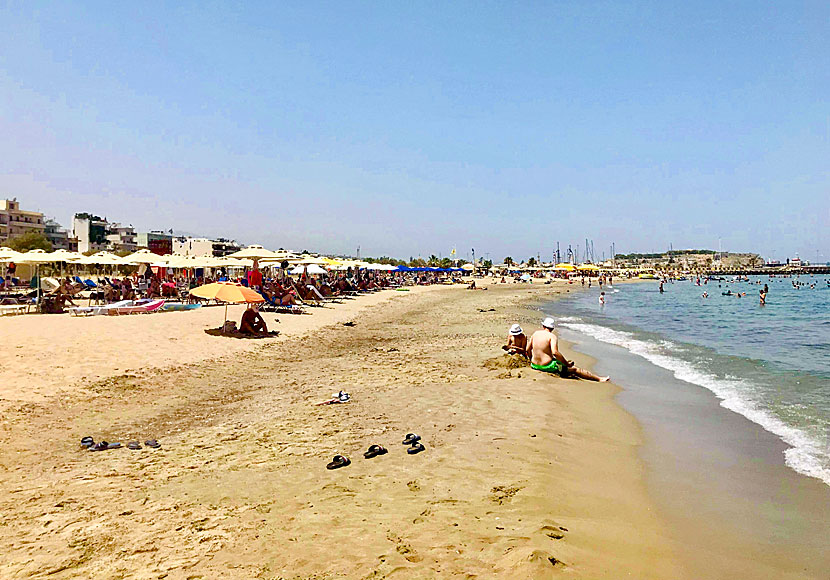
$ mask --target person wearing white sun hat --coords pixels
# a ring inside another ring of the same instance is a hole
[[[501,348],[510,354],[518,354],[527,358],[527,338],[519,324],[513,324],[509,330],[507,344]]]
[[[573,366],[573,362],[566,359],[558,349],[558,336],[554,333],[555,321],[550,317],[546,317],[542,322],[543,328],[534,332],[527,347],[527,351],[531,360],[531,368],[539,371],[557,374],[564,377],[569,375],[589,380],[604,382],[609,381],[609,377],[601,377],[584,369]]]

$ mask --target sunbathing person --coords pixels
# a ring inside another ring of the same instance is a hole
[[[239,331],[244,334],[261,335],[268,334],[267,324],[259,313],[255,305],[250,305],[243,314],[240,324]]]
[[[502,349],[506,351],[510,354],[519,354],[524,357],[527,357],[527,338],[519,324],[513,324],[509,330],[507,345],[502,346]]]
[[[557,374],[563,377],[571,375],[584,379],[605,382],[609,381],[609,376],[601,377],[586,370],[575,367],[573,361],[568,361],[558,349],[558,338],[553,331],[555,324],[553,318],[547,317],[542,323],[543,328],[534,332],[527,346],[527,353],[531,360],[531,369]]]

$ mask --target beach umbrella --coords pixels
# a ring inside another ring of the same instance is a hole
[[[585,263],[578,266],[579,271],[580,270],[589,271],[597,271],[601,269],[597,266],[589,263]]]
[[[137,251],[123,258],[124,263],[143,264],[150,264],[162,262],[164,261],[164,257],[145,248]]]
[[[36,268],[36,276],[38,281],[37,290],[37,305],[40,306],[41,292],[41,282],[39,274],[39,267],[41,264],[50,263],[54,261],[50,256],[51,253],[41,249],[34,249],[21,254],[16,261],[22,264],[33,264]]]
[[[298,266],[293,269],[290,273],[296,275],[301,275],[305,270],[307,274],[313,275],[326,274],[327,272],[321,266],[314,264],[306,266]]]
[[[83,256],[75,260],[73,263],[87,265],[126,265],[127,263],[120,257],[115,254],[106,251],[102,251],[90,256]]]
[[[576,270],[576,266],[570,263],[559,263],[554,266],[554,270],[561,271],[572,271]]]
[[[215,282],[192,289],[189,293],[193,296],[206,299],[212,299],[225,302],[225,323],[227,320],[227,303],[233,303],[237,304],[246,303],[261,303],[265,302],[265,298],[254,290],[236,283],[226,282]]]
[[[51,258],[53,262],[72,262],[80,258],[82,254],[75,252],[71,252],[64,249],[60,249],[49,253],[49,257]]]
[[[267,249],[260,245],[251,245],[246,248],[230,254],[226,257],[234,258],[253,259],[261,260],[259,259],[282,259],[282,255]]]
[[[0,262],[17,262],[22,254],[22,253],[7,247],[0,247]]]

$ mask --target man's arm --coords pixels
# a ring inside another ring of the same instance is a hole
[[[552,349],[552,353],[555,359],[562,363],[566,367],[571,366],[569,362],[559,350],[558,347],[558,337],[554,336],[551,342]]]
[[[525,353],[528,359],[532,358],[532,344],[533,336],[531,336],[526,342],[526,346]]]

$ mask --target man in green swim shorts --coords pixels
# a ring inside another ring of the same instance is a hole
[[[547,317],[542,323],[543,328],[533,333],[527,347],[527,353],[531,360],[531,369],[557,374],[561,376],[573,375],[580,378],[603,382],[609,381],[609,377],[601,377],[584,369],[573,366],[573,362],[566,359],[558,349],[558,338],[554,332],[555,324],[551,317]]]

